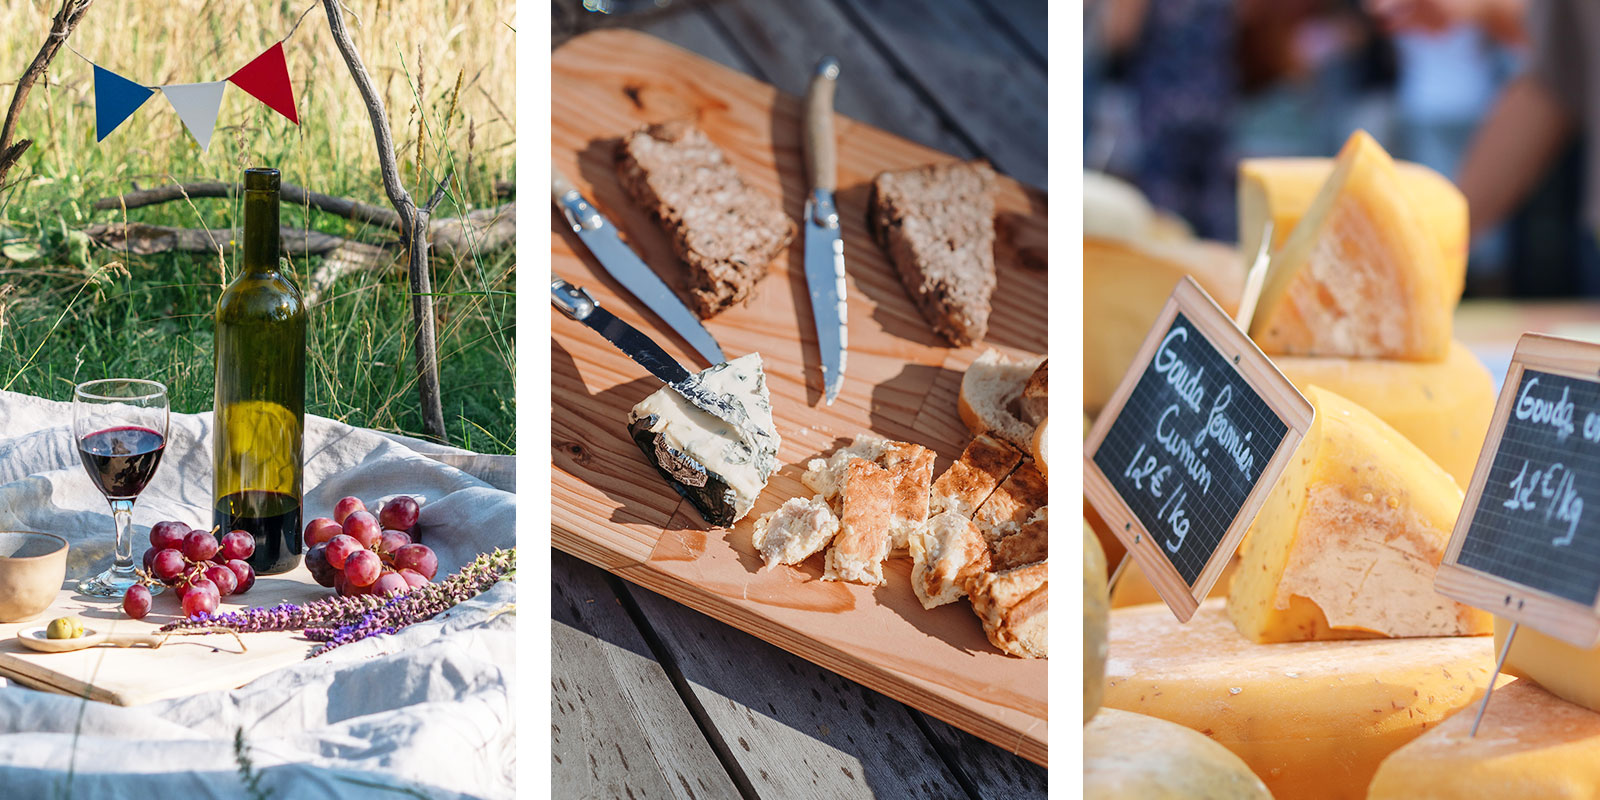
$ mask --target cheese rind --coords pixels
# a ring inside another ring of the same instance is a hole
[[[1504,670],[1507,674],[1531,680],[1561,699],[1600,713],[1600,647],[1590,649],[1578,648],[1526,625],[1519,628],[1506,659]],[[1494,621],[1494,640],[1496,652],[1503,644],[1511,623],[1497,616]]]
[[[1366,408],[1407,438],[1454,478],[1460,488],[1468,486],[1486,435],[1496,400],[1493,377],[1472,352],[1457,340],[1452,342],[1445,360],[1437,362],[1278,356],[1272,361],[1302,392],[1312,385],[1324,387]]]
[[[1385,756],[1477,698],[1493,670],[1494,653],[1488,636],[1255,644],[1238,635],[1224,613],[1222,600],[1206,600],[1187,624],[1179,623],[1165,606],[1147,605],[1111,611],[1104,706],[1151,715],[1196,729],[1241,757],[1278,798],[1362,798],[1369,780]]]
[[[1438,594],[1433,587],[1434,575],[1445,552],[1463,497],[1453,480],[1406,439],[1365,409],[1314,385],[1304,392],[1316,410],[1313,425],[1247,535],[1238,572],[1229,590],[1227,609],[1241,634],[1260,643],[1360,637],[1374,635],[1395,637],[1487,634],[1492,624],[1488,614]]]
[[[1412,800],[1416,798],[1450,798],[1454,800],[1505,800],[1509,798],[1539,798],[1543,800],[1595,800],[1600,797],[1600,714],[1562,700],[1528,681],[1518,680],[1495,689],[1476,736],[1471,734],[1475,708],[1460,712],[1385,758],[1368,788],[1367,800]]]
[[[1185,800],[1192,797],[1210,800],[1273,800],[1266,787],[1241,759],[1225,748],[1189,728],[1149,716],[1107,708],[1084,729],[1084,765],[1083,796],[1096,799],[1125,798],[1132,800]]]
[[[1249,333],[1267,354],[1439,360],[1446,356],[1450,340],[1452,303],[1446,301],[1451,281],[1436,242],[1429,237],[1401,187],[1393,162],[1369,134],[1357,130],[1341,150],[1334,171],[1281,250],[1272,256]]]

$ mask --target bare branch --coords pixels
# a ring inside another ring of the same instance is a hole
[[[94,0],[63,0],[61,7],[53,19],[50,33],[26,70],[17,82],[3,123],[0,123],[0,186],[5,185],[6,175],[32,143],[31,138],[13,142],[22,108],[34,84],[44,74],[72,31],[76,27]]]
[[[281,201],[287,205],[306,206],[360,222],[368,223],[399,232],[401,228],[399,217],[393,210],[355,200],[309,191],[295,184],[283,183],[280,188]],[[98,210],[132,209],[190,198],[232,198],[242,190],[238,183],[212,182],[192,182],[135,190],[119,196],[100,199],[91,208]]]

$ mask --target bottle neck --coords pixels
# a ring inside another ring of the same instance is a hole
[[[244,223],[242,259],[242,270],[248,273],[275,273],[279,268],[279,226],[280,200],[278,191],[262,190],[249,190],[244,193]]]

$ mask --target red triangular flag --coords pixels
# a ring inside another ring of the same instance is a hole
[[[282,44],[278,42],[226,79],[298,125],[298,120]]]

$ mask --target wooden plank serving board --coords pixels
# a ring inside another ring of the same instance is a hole
[[[303,661],[314,644],[295,631],[242,634],[245,650],[241,653],[239,640],[230,635],[174,636],[159,648],[103,646],[61,653],[42,653],[28,649],[15,639],[19,630],[42,625],[59,616],[78,616],[86,628],[101,631],[148,633],[182,616],[176,596],[169,588],[154,599],[152,610],[143,620],[128,619],[121,609],[121,600],[85,596],[70,588],[64,588],[51,608],[34,621],[0,625],[0,675],[31,687],[127,706],[210,691],[238,688],[271,671]],[[247,594],[225,598],[219,609],[224,612],[288,602],[303,603],[331,596],[332,590],[317,585],[303,565],[290,572],[274,576],[261,576]]]
[[[1041,764],[1047,764],[1047,662],[1011,658],[991,646],[966,601],[924,611],[909,586],[909,558],[890,559],[881,588],[820,581],[820,555],[799,566],[763,571],[749,540],[754,519],[791,497],[811,494],[800,481],[805,463],[866,431],[924,445],[939,453],[936,474],[954,461],[970,438],[956,411],[961,375],[987,347],[1017,358],[1045,352],[1046,273],[1022,265],[1041,262],[1047,198],[1002,177],[997,198],[997,288],[987,341],[966,349],[950,349],[928,328],[866,228],[869,182],[878,171],[949,161],[951,157],[849,119],[837,117],[838,190],[849,284],[849,359],[843,389],[833,406],[823,406],[818,352],[798,241],[777,261],[748,304],[727,311],[705,323],[730,358],[757,350],[763,359],[782,445],[779,470],[749,516],[731,529],[712,529],[660,479],[626,434],[627,413],[661,384],[598,335],[556,313],[552,326],[552,539],[555,546],[719,619]],[[782,200],[784,210],[798,220],[807,188],[802,159],[799,98],[643,34],[602,30],[573,39],[552,54],[552,160],[622,231],[632,248],[672,285],[682,288],[684,273],[664,234],[628,199],[617,181],[612,157],[618,138],[645,123],[692,117],[754,187]],[[553,213],[552,272],[588,290],[602,305],[656,339],[686,366],[704,368],[690,348],[612,280]],[[873,80],[871,75],[852,75],[846,63],[841,80]],[[770,691],[784,691],[776,675]]]

